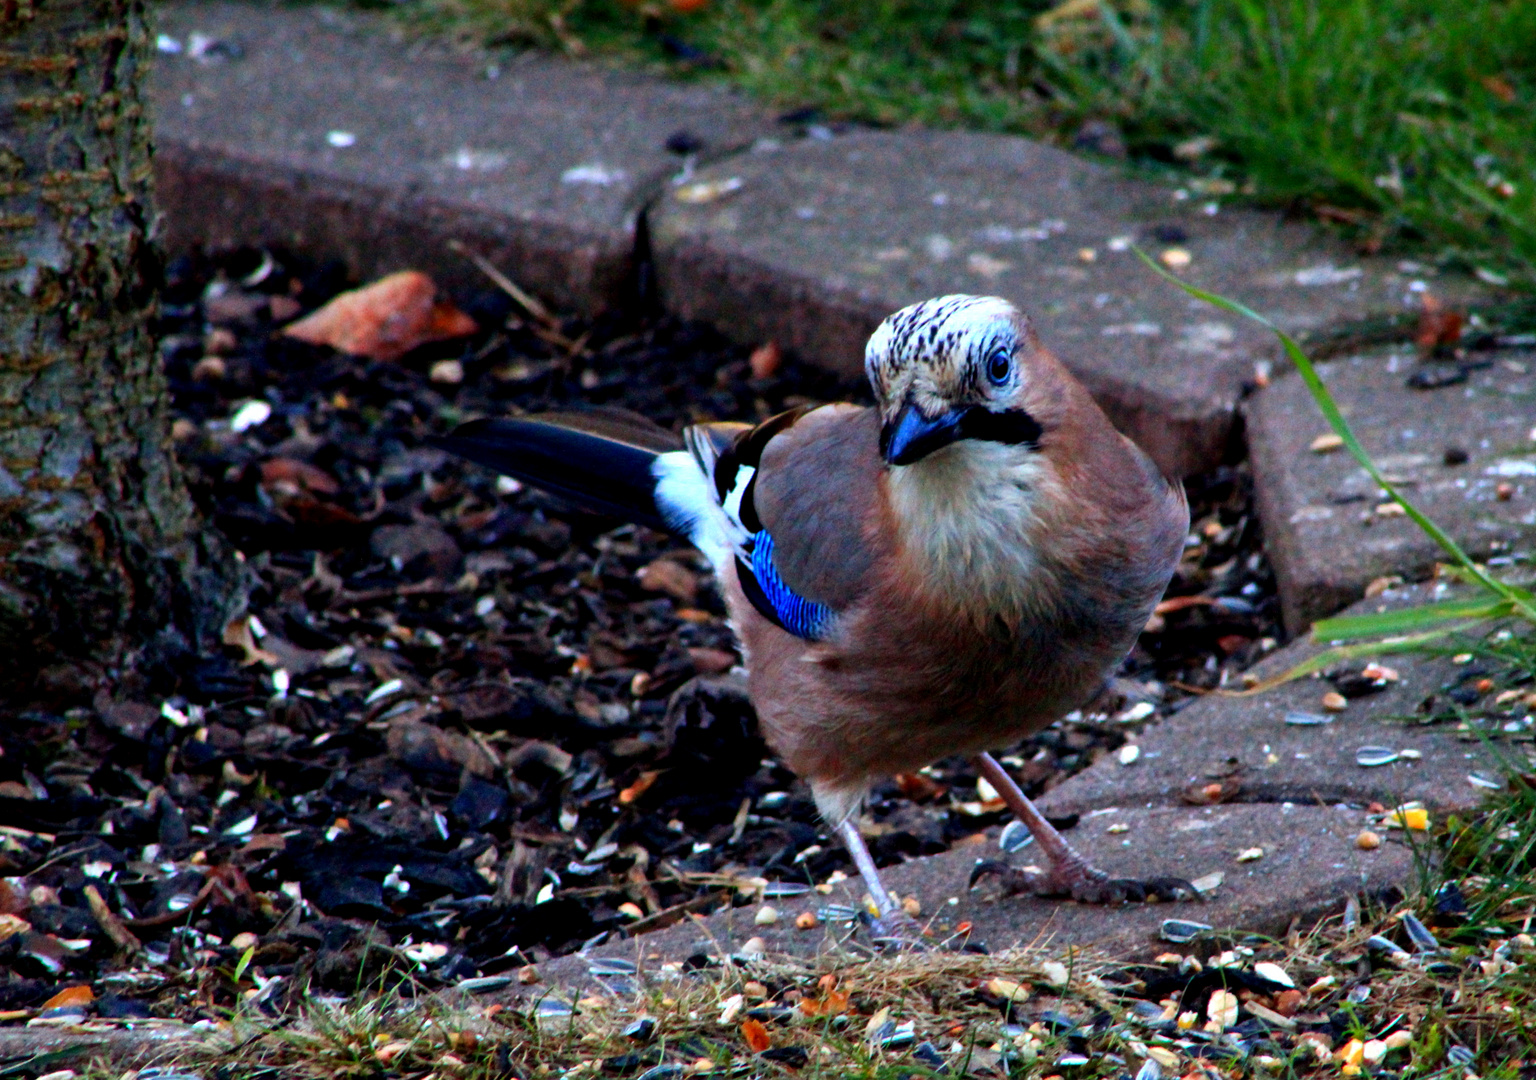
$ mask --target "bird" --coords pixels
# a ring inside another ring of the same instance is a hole
[[[1049,866],[1019,870],[984,862],[1010,889],[1097,903],[1196,895],[1181,878],[1115,879],[1092,866],[1061,837],[992,755],[1094,698],[1130,649],[1173,575],[1190,525],[1185,491],[1115,427],[1078,380],[1041,342],[1028,316],[1002,297],[947,295],[906,306],[883,320],[868,339],[863,364],[876,403],[797,407],[757,423],[704,422],[673,432],[628,412],[604,408],[470,420],[435,442],[441,448],[588,507],[678,534],[702,552],[712,567],[743,656],[748,688],[767,745],[809,786],[819,811],[853,857],[875,907],[873,934],[881,943],[912,944],[919,931],[883,884],[855,821],[871,790],[886,778],[965,753],[1039,843]]]

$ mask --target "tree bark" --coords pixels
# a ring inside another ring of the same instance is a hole
[[[7,703],[86,694],[168,667],[201,651],[218,650],[220,629],[240,590],[240,570],[215,532],[203,530],[170,450],[167,388],[150,324],[162,267],[151,241],[150,128],[143,83],[152,49],[143,0],[0,0],[0,693]]]

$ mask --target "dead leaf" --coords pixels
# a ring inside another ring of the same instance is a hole
[[[327,496],[335,495],[341,490],[338,482],[326,471],[309,463],[289,458],[276,457],[261,463],[260,470],[262,486],[272,494],[293,495],[304,492]]]
[[[684,605],[691,604],[696,597],[699,586],[698,576],[673,559],[659,558],[637,571],[636,579],[640,586],[648,591],[665,593]]]
[[[65,988],[46,1000],[40,1007],[41,1012],[50,1009],[89,1004],[95,1000],[93,992],[89,986],[82,985]]]
[[[249,615],[241,615],[229,621],[224,628],[222,639],[224,645],[241,649],[245,653],[241,662],[244,667],[262,662],[277,667],[279,657],[256,646],[250,625]]]
[[[751,1050],[756,1054],[770,1048],[771,1041],[765,1026],[761,1021],[754,1019],[748,1019],[742,1023],[741,1030],[744,1039]]]
[[[284,328],[283,335],[314,344],[331,346],[341,352],[391,362],[424,343],[461,337],[476,332],[477,323],[447,300],[437,298],[437,288],[428,276],[418,271],[400,271],[358,289],[342,293],[310,315]]]
[[[777,373],[782,364],[783,356],[782,351],[776,342],[770,341],[753,350],[749,358],[749,366],[754,378],[765,379]]]
[[[621,805],[631,805],[636,801],[654,784],[661,774],[661,771],[643,771],[634,782],[619,793],[618,800]]]
[[[1420,300],[1422,304],[1415,343],[1422,352],[1429,353],[1440,347],[1454,346],[1460,339],[1463,323],[1463,316],[1460,312],[1446,307],[1436,298],[1426,291]]]

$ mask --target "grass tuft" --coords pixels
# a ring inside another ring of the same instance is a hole
[[[1365,249],[1412,246],[1494,282],[1536,283],[1536,24],[1536,6],[1522,0],[1191,0],[936,0],[408,0],[399,9],[431,27],[468,34],[485,42],[540,46],[728,80],[779,106],[879,124],[919,123],[1021,133],[1093,151],[1128,154],[1143,167],[1182,173],[1194,195],[1306,206],[1351,230]]]

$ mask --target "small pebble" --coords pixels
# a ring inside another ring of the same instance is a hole
[[[778,919],[778,913],[776,909],[769,905],[764,905],[759,908],[754,917],[754,924],[760,926],[767,926],[775,924]]]
[[[1355,839],[1356,847],[1362,850],[1374,850],[1380,848],[1382,841],[1378,834],[1370,830],[1362,830]]]
[[[1348,700],[1340,693],[1335,690],[1324,694],[1321,700],[1321,704],[1324,709],[1331,712],[1343,712],[1348,706]]]

